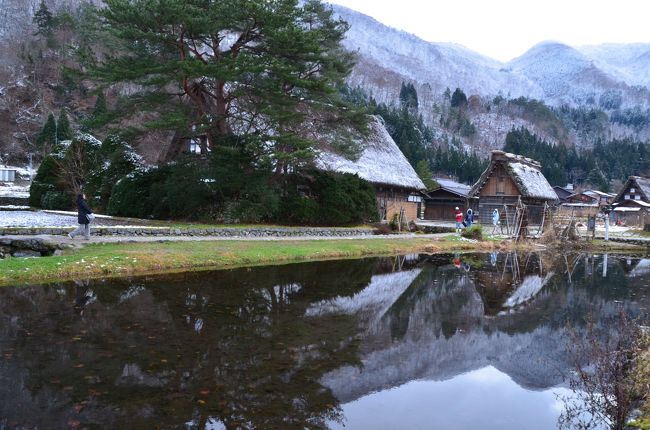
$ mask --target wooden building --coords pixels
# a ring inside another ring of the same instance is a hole
[[[573,190],[569,190],[567,187],[554,186],[553,188],[560,202],[563,203],[565,202],[567,198],[573,194]]]
[[[423,200],[421,193],[426,187],[387,131],[381,118],[373,116],[368,123],[369,133],[365,136],[358,138],[361,151],[360,157],[356,160],[352,160],[330,149],[321,149],[317,154],[315,162],[316,167],[323,170],[355,174],[373,184],[376,192],[378,208],[381,220],[386,221],[392,220],[394,216],[402,214],[402,221],[407,223],[418,218]]]
[[[595,216],[601,211],[601,207],[605,205],[610,204],[615,195],[595,190],[587,190],[582,192],[572,194],[566,198],[564,200],[561,205],[561,214],[574,216],[578,217]]]
[[[470,186],[446,179],[436,178],[436,182],[440,185],[438,188],[424,193],[425,195],[424,201],[425,205],[424,216],[424,220],[439,220],[454,221],[455,217],[455,208],[459,207],[461,211],[465,212],[468,207],[468,194],[471,188]]]
[[[645,178],[637,176],[630,176],[621,190],[614,198],[612,202],[613,209],[613,221],[630,225],[645,226],[646,223],[650,223],[650,178]]]
[[[515,220],[517,208],[525,207],[526,224],[538,224],[542,222],[546,205],[555,205],[558,200],[557,194],[540,171],[541,167],[540,162],[521,156],[496,150],[492,151],[490,163],[477,182],[473,186],[468,195],[470,199],[478,200],[478,220],[483,224],[490,225],[493,210],[498,208],[502,221],[512,224]]]

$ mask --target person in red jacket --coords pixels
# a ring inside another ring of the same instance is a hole
[[[456,231],[458,233],[460,233],[462,229],[463,214],[457,206],[455,209],[455,213]]]

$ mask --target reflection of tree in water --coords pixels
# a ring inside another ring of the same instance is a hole
[[[0,344],[4,356],[1,369],[0,415],[17,426],[46,428],[85,425],[113,428],[179,428],[191,421],[191,427],[203,428],[208,421],[220,422],[228,428],[324,428],[326,421],[340,419],[340,410],[336,398],[318,382],[322,374],[344,364],[357,362],[355,336],[358,331],[353,317],[341,315],[302,319],[308,303],[338,294],[353,294],[368,284],[375,262],[362,261],[232,271],[129,282],[108,282],[103,285],[92,285],[98,299],[84,306],[83,317],[75,313],[75,287],[68,285],[4,289],[0,291]]]

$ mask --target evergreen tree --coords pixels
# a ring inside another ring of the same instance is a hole
[[[428,161],[423,159],[419,161],[416,167],[416,172],[426,187],[427,190],[431,190],[437,188],[438,186],[437,182],[433,178],[433,174],[430,169]]]
[[[44,0],[41,0],[38,10],[34,13],[33,21],[37,28],[35,35],[40,35],[48,37],[51,36],[55,25],[55,19],[52,13],[51,13]]]
[[[255,157],[258,165],[272,166],[277,173],[312,159],[314,142],[301,136],[300,128],[308,117],[314,129],[345,129],[340,125],[351,125],[357,129],[364,129],[366,117],[340,100],[337,89],[351,69],[354,55],[342,49],[341,42],[349,26],[334,16],[331,8],[316,0],[240,0],[226,1],[180,0],[153,1],[147,0],[105,0],[105,7],[98,10],[101,28],[109,33],[118,46],[91,68],[91,78],[108,85],[135,84],[139,90],[130,96],[119,110],[122,118],[153,111],[156,119],[145,124],[141,131],[153,128],[173,130],[183,136],[206,135],[211,148],[236,146]]]
[[[105,96],[103,92],[100,92],[97,97],[92,114],[93,117],[98,118],[103,116],[107,114],[108,110],[107,104]]]
[[[605,192],[609,192],[610,187],[609,183],[602,173],[599,168],[593,168],[589,173],[587,178],[587,182],[600,191]]]
[[[55,145],[56,141],[56,132],[57,126],[55,120],[54,115],[50,113],[41,131],[36,139],[36,143],[40,150],[41,149],[48,153],[50,148]]]
[[[412,83],[405,84],[402,82],[400,93],[400,103],[402,107],[408,109],[412,113],[417,113],[419,105],[418,104],[418,98],[416,89]]]
[[[72,140],[73,134],[70,123],[65,110],[61,110],[60,115],[57,121],[56,135],[59,142],[66,140]]]
[[[451,107],[456,107],[460,108],[466,106],[467,104],[467,98],[465,94],[460,88],[456,88],[454,92],[451,97]]]

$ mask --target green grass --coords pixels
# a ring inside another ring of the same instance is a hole
[[[286,263],[313,260],[320,260],[414,253],[507,251],[512,250],[530,251],[538,249],[534,242],[478,241],[461,240],[457,235],[452,234],[435,239],[429,238],[387,239],[383,238],[293,241],[289,240],[271,241],[194,241],[91,244],[67,251],[61,256],[34,258],[10,258],[0,261],[0,286],[47,282],[60,280],[102,278],[197,270],[202,270]],[[594,250],[622,250],[629,251],[645,249],[630,245],[594,241],[590,243],[580,243],[581,249],[588,248]]]
[[[444,250],[445,246],[436,247],[430,239],[385,239],[306,241],[200,241],[111,244],[91,244],[82,248],[68,251],[60,256],[33,258],[11,258],[0,261],[0,285],[14,285],[80,278],[110,277],[152,273],[224,268],[314,260],[409,253],[414,252],[434,252]]]

